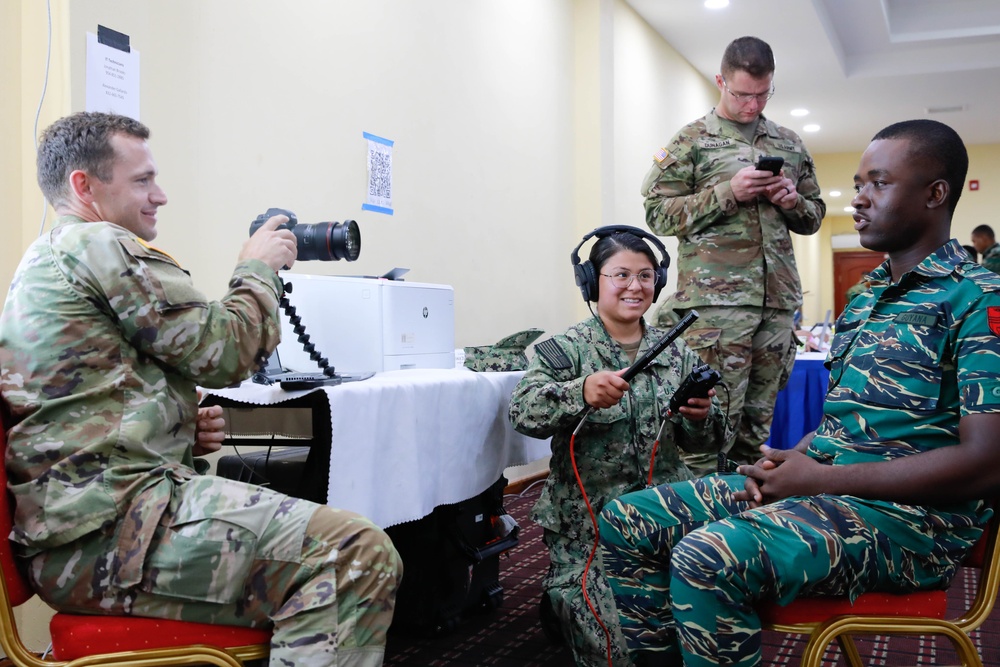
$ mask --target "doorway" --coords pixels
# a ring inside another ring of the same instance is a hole
[[[855,284],[865,275],[885,261],[885,254],[880,252],[861,250],[859,251],[842,251],[833,253],[834,291],[834,311],[837,316],[842,313],[847,304],[846,291]]]

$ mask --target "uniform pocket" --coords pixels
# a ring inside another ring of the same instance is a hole
[[[158,525],[154,542],[145,559],[141,588],[152,593],[179,598],[225,604],[237,602],[244,593],[248,578],[261,548],[259,540],[284,502],[291,500],[262,488],[218,477],[198,477],[186,481],[175,490],[169,519]],[[295,556],[301,552],[301,536],[288,541]],[[271,559],[282,558],[287,554],[274,553],[271,545],[263,556]]]
[[[879,349],[874,356],[875,361],[869,370],[869,378],[859,396],[861,400],[872,404],[916,410],[936,410],[940,393],[942,370],[935,360],[928,359],[925,355],[914,355],[911,351],[891,349]]]
[[[148,556],[146,569],[141,588],[150,593],[172,597],[230,605],[242,597],[257,550],[257,537],[253,532],[241,526],[217,519],[204,519],[166,528],[161,539]]]
[[[718,369],[723,367],[719,359],[719,342],[722,332],[722,328],[703,328],[699,329],[688,330],[683,336],[688,346],[700,356],[703,362],[714,368]]]
[[[944,331],[937,328],[919,327],[895,324],[873,352],[874,362],[868,370],[868,380],[859,394],[860,399],[871,404],[915,410],[936,410],[940,395],[942,374],[941,363],[941,349],[944,339]]]

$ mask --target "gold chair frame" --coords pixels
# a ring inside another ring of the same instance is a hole
[[[764,629],[810,636],[801,657],[801,667],[821,667],[827,648],[836,640],[847,663],[852,667],[864,666],[853,635],[922,636],[934,635],[946,637],[951,643],[963,667],[983,667],[983,661],[970,635],[984,623],[992,612],[1000,589],[1000,548],[998,544],[998,528],[1000,524],[1000,508],[994,505],[995,513],[981,539],[985,544],[980,562],[968,563],[963,567],[979,570],[975,596],[968,609],[956,618],[948,619],[914,616],[857,615],[835,615],[821,622],[794,624],[780,623],[764,624]]]

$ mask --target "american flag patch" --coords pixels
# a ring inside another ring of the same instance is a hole
[[[665,148],[661,148],[658,152],[655,153],[653,157],[656,162],[661,163],[668,157],[668,153]]]

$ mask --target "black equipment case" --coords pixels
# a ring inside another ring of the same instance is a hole
[[[518,544],[518,526],[504,525],[503,492],[508,482],[502,475],[490,488],[473,498],[455,504],[439,506],[429,515],[418,520],[390,526],[386,530],[401,556],[404,566],[404,575],[397,597],[392,632],[442,633],[454,629],[464,614],[493,611],[503,603],[503,590],[499,582],[499,559],[501,554]]]
[[[439,506],[430,514],[421,519],[385,528],[403,561],[404,574],[397,596],[391,632],[442,633],[454,629],[464,614],[493,611],[503,603],[503,591],[499,581],[499,558],[502,553],[518,544],[518,528],[503,509],[503,492],[508,482],[502,475],[492,486],[477,496],[455,504]],[[267,450],[223,456],[216,465],[219,476],[267,486],[278,492],[326,504],[328,482],[325,473],[328,467],[309,460],[320,448],[296,447],[272,447]]]

